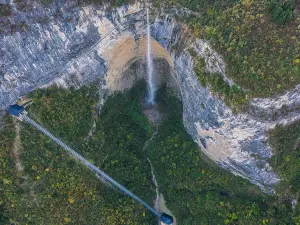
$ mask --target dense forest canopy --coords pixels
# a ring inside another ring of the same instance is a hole
[[[294,1],[259,1],[246,0],[244,1],[231,1],[224,7],[220,7],[216,2],[212,5],[207,4],[205,11],[200,10],[198,15],[183,19],[185,23],[188,23],[195,36],[201,38],[208,40],[223,57],[227,65],[226,70],[227,76],[243,89],[248,98],[259,97],[269,97],[293,88],[299,83],[300,61],[300,44],[299,40],[300,28],[300,21],[299,4]],[[181,4],[190,7],[189,1],[182,1]],[[279,7],[283,9],[279,12],[277,12]],[[243,98],[243,94],[237,98]],[[243,99],[237,101],[243,103]]]
[[[152,162],[160,189],[164,196],[168,206],[176,216],[179,224],[296,224],[299,219],[293,211],[289,202],[279,197],[266,195],[253,184],[220,168],[204,156],[183,127],[181,103],[164,88],[159,91],[158,101],[164,109],[165,118],[145,150],[143,147],[156,128],[149,122],[143,113],[140,98],[144,96],[145,84],[140,84],[130,91],[114,95],[108,99],[99,117],[95,114],[97,97],[97,85],[86,86],[76,91],[61,89],[54,87],[32,93],[33,104],[28,107],[29,115],[35,119],[110,175],[151,204],[155,197],[148,157]],[[69,156],[53,142],[34,128],[22,123],[20,132],[22,147],[21,160],[25,170],[17,173],[11,155],[15,134],[13,121],[6,116],[6,130],[1,132],[1,163],[0,184],[2,213],[1,218],[4,224],[11,222],[26,224],[155,224],[155,218],[142,207],[106,184],[99,181],[96,176]],[[96,128],[90,137],[89,132],[94,123]]]

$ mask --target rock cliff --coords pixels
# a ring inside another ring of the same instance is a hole
[[[135,62],[145,58],[146,52],[146,36],[145,12],[142,4],[136,4],[107,10],[107,7],[76,6],[67,2],[57,7],[44,8],[39,6],[29,12],[20,12],[12,5],[14,12],[13,21],[23,21],[27,24],[26,29],[21,31],[1,33],[0,53],[0,109],[4,110],[22,96],[35,89],[48,86],[55,83],[60,86],[67,87],[79,87],[95,80],[100,80],[100,103],[104,102],[106,93],[111,93],[131,87],[136,80],[128,78],[128,73],[123,73]],[[231,80],[226,78],[225,65],[220,55],[214,51],[206,41],[194,39],[183,25],[177,22],[173,17],[173,13],[187,13],[183,11],[170,10],[169,13],[159,12],[152,16],[151,32],[152,36],[152,53],[155,58],[162,58],[169,64],[172,78],[180,94],[183,105],[183,115],[185,127],[189,133],[207,155],[221,166],[235,173],[248,179],[268,192],[272,192],[274,184],[278,182],[277,176],[272,171],[267,161],[272,155],[271,149],[267,143],[267,131],[279,123],[285,123],[298,119],[297,106],[291,107],[289,114],[283,115],[283,107],[292,104],[291,97],[295,98],[294,94],[286,94],[287,98],[281,97],[270,99],[256,99],[250,102],[250,109],[248,113],[236,115],[226,106],[222,100],[212,94],[209,89],[201,86],[198,81],[193,69],[194,61],[188,50],[192,48],[197,54],[205,60],[207,72],[220,72],[228,83],[233,84]],[[277,115],[271,120],[267,119],[272,115]]]

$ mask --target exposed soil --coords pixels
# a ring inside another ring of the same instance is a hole
[[[171,225],[176,225],[176,219],[174,215],[166,206],[166,202],[164,198],[163,194],[160,193],[158,203],[159,201],[159,212],[163,212],[168,214],[172,216],[174,220],[173,224]],[[165,225],[165,223],[161,222],[160,223],[161,225]]]
[[[14,122],[16,135],[15,138],[13,145],[12,152],[15,164],[15,165],[17,172],[23,172],[23,170],[24,170],[20,160],[20,151],[21,147],[20,134],[20,124],[19,122],[15,120]]]
[[[156,197],[154,201],[154,208],[160,212],[168,213],[168,214],[173,216],[174,220],[173,225],[176,225],[176,220],[174,216],[170,210],[166,207],[166,204],[163,195],[159,192],[159,188],[154,172],[154,168],[149,158],[147,158],[148,162],[150,163],[151,169],[152,179],[153,183],[155,186]],[[159,104],[155,104],[151,105],[147,104],[143,100],[143,107],[144,107],[143,111],[146,116],[150,122],[152,122],[155,126],[159,126],[159,125],[162,121],[164,116],[162,107],[159,106]],[[153,134],[151,138],[146,142],[143,148],[143,152],[147,149],[148,145],[157,134],[157,129]],[[158,221],[158,225],[165,225],[165,223]]]
[[[158,104],[153,104],[151,105],[147,104],[143,104],[144,107],[143,112],[145,114],[149,121],[156,125],[159,125],[161,122],[163,118],[163,115],[162,110],[159,106]]]

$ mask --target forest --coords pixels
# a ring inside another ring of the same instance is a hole
[[[169,6],[179,5],[187,8],[195,12],[184,18],[178,16],[177,19],[188,25],[194,36],[208,41],[223,58],[226,64],[226,75],[245,91],[248,98],[265,97],[269,97],[294,88],[299,83],[300,79],[299,73],[300,71],[300,44],[299,40],[300,30],[300,13],[299,2],[292,0],[232,0],[222,1],[218,0],[208,1],[206,0],[202,1],[168,0]]]
[[[289,202],[280,197],[266,195],[253,184],[224,170],[205,157],[198,147],[184,129],[182,118],[182,103],[165,88],[159,90],[158,101],[163,107],[164,119],[159,127],[153,126],[142,112],[141,98],[145,95],[145,84],[141,83],[131,90],[113,95],[108,98],[99,115],[97,111],[97,83],[77,90],[69,90],[53,87],[36,91],[29,95],[34,102],[27,108],[29,115],[106,172],[150,204],[155,197],[150,168],[147,157],[152,161],[160,190],[164,195],[168,207],[174,213],[179,224],[296,224],[300,222]],[[5,121],[6,131],[1,130],[1,151],[0,190],[1,224],[8,224],[12,222],[20,224],[127,224],[154,224],[156,219],[142,207],[107,184],[99,181],[96,176],[69,156],[53,142],[25,123],[21,123],[20,137],[22,146],[20,158],[25,171],[16,171],[12,154],[13,143],[16,133],[14,127],[17,122],[6,116]],[[157,133],[146,149],[142,148],[156,129]]]
[[[294,196],[299,196],[300,192],[300,148],[299,144],[300,134],[300,122],[296,122],[287,126],[277,126],[269,132],[269,142],[273,149],[275,154],[271,159],[271,164],[274,169],[278,172],[280,177],[282,180],[278,188],[278,192],[284,197],[294,198]]]
[[[2,207],[6,209],[5,217],[11,222],[22,224],[129,224],[149,224],[153,219],[146,210],[106,184],[101,183],[94,174],[70,157],[54,143],[34,129],[26,124],[22,124],[21,131],[22,153],[20,157],[25,171],[20,174],[15,174],[13,162],[3,164],[1,177],[4,181],[1,185]],[[101,119],[97,119],[96,103],[98,99],[96,85],[82,88],[78,91],[53,88],[45,90],[40,90],[30,95],[34,102],[28,109],[29,115],[40,123],[110,175],[150,203],[154,193],[151,187],[150,167],[141,156],[141,147],[148,137],[148,133],[144,132],[145,127],[138,124],[130,114],[135,112],[136,103],[130,102],[126,95],[117,95],[113,98],[109,99],[101,114]],[[6,154],[1,159],[11,160],[9,147],[12,140],[7,137]],[[88,136],[90,129],[95,121],[97,128],[91,137]],[[7,136],[6,132],[2,132],[1,136]]]
[[[204,60],[200,57],[197,58],[193,60],[197,61],[196,62],[196,64],[194,68],[195,73],[201,85],[201,86],[210,88],[210,90],[220,98],[224,99],[225,104],[229,107],[235,112],[245,111],[247,107],[248,101],[248,97],[246,93],[246,92],[236,85],[235,84],[231,86],[225,81],[223,76],[221,74],[217,73],[209,73],[205,71],[205,64]]]

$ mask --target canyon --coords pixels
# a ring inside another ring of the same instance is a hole
[[[60,6],[60,15],[55,8],[45,9],[38,6],[32,11],[24,13],[15,11],[14,20],[24,20],[28,26],[25,31],[12,33],[2,33],[0,47],[0,108],[3,112],[20,98],[35,89],[48,87],[54,84],[60,87],[69,88],[78,88],[99,79],[99,110],[104,103],[107,96],[113,93],[131,88],[139,79],[146,79],[146,73],[140,73],[134,77],[128,70],[136,63],[145,64],[147,47],[145,6],[141,3],[127,5],[108,10],[108,7],[74,6],[68,2]],[[274,193],[274,186],[278,183],[279,179],[270,166],[268,160],[272,155],[272,150],[268,143],[268,131],[278,124],[287,124],[299,119],[299,87],[281,96],[270,98],[250,100],[248,111],[243,113],[235,113],[225,104],[223,100],[215,95],[207,88],[200,85],[194,71],[195,61],[189,50],[193,49],[205,62],[205,70],[210,73],[216,72],[221,74],[230,85],[234,84],[232,80],[226,77],[226,66],[221,55],[216,52],[206,40],[193,38],[185,25],[175,19],[175,15],[184,15],[190,12],[184,9],[175,9],[162,10],[151,8],[152,12],[150,16],[151,26],[151,52],[155,62],[160,62],[164,66],[155,66],[156,73],[162,75],[157,79],[158,84],[165,82],[178,93],[183,105],[183,121],[187,131],[205,154],[219,165],[235,174],[246,178],[268,193]]]

